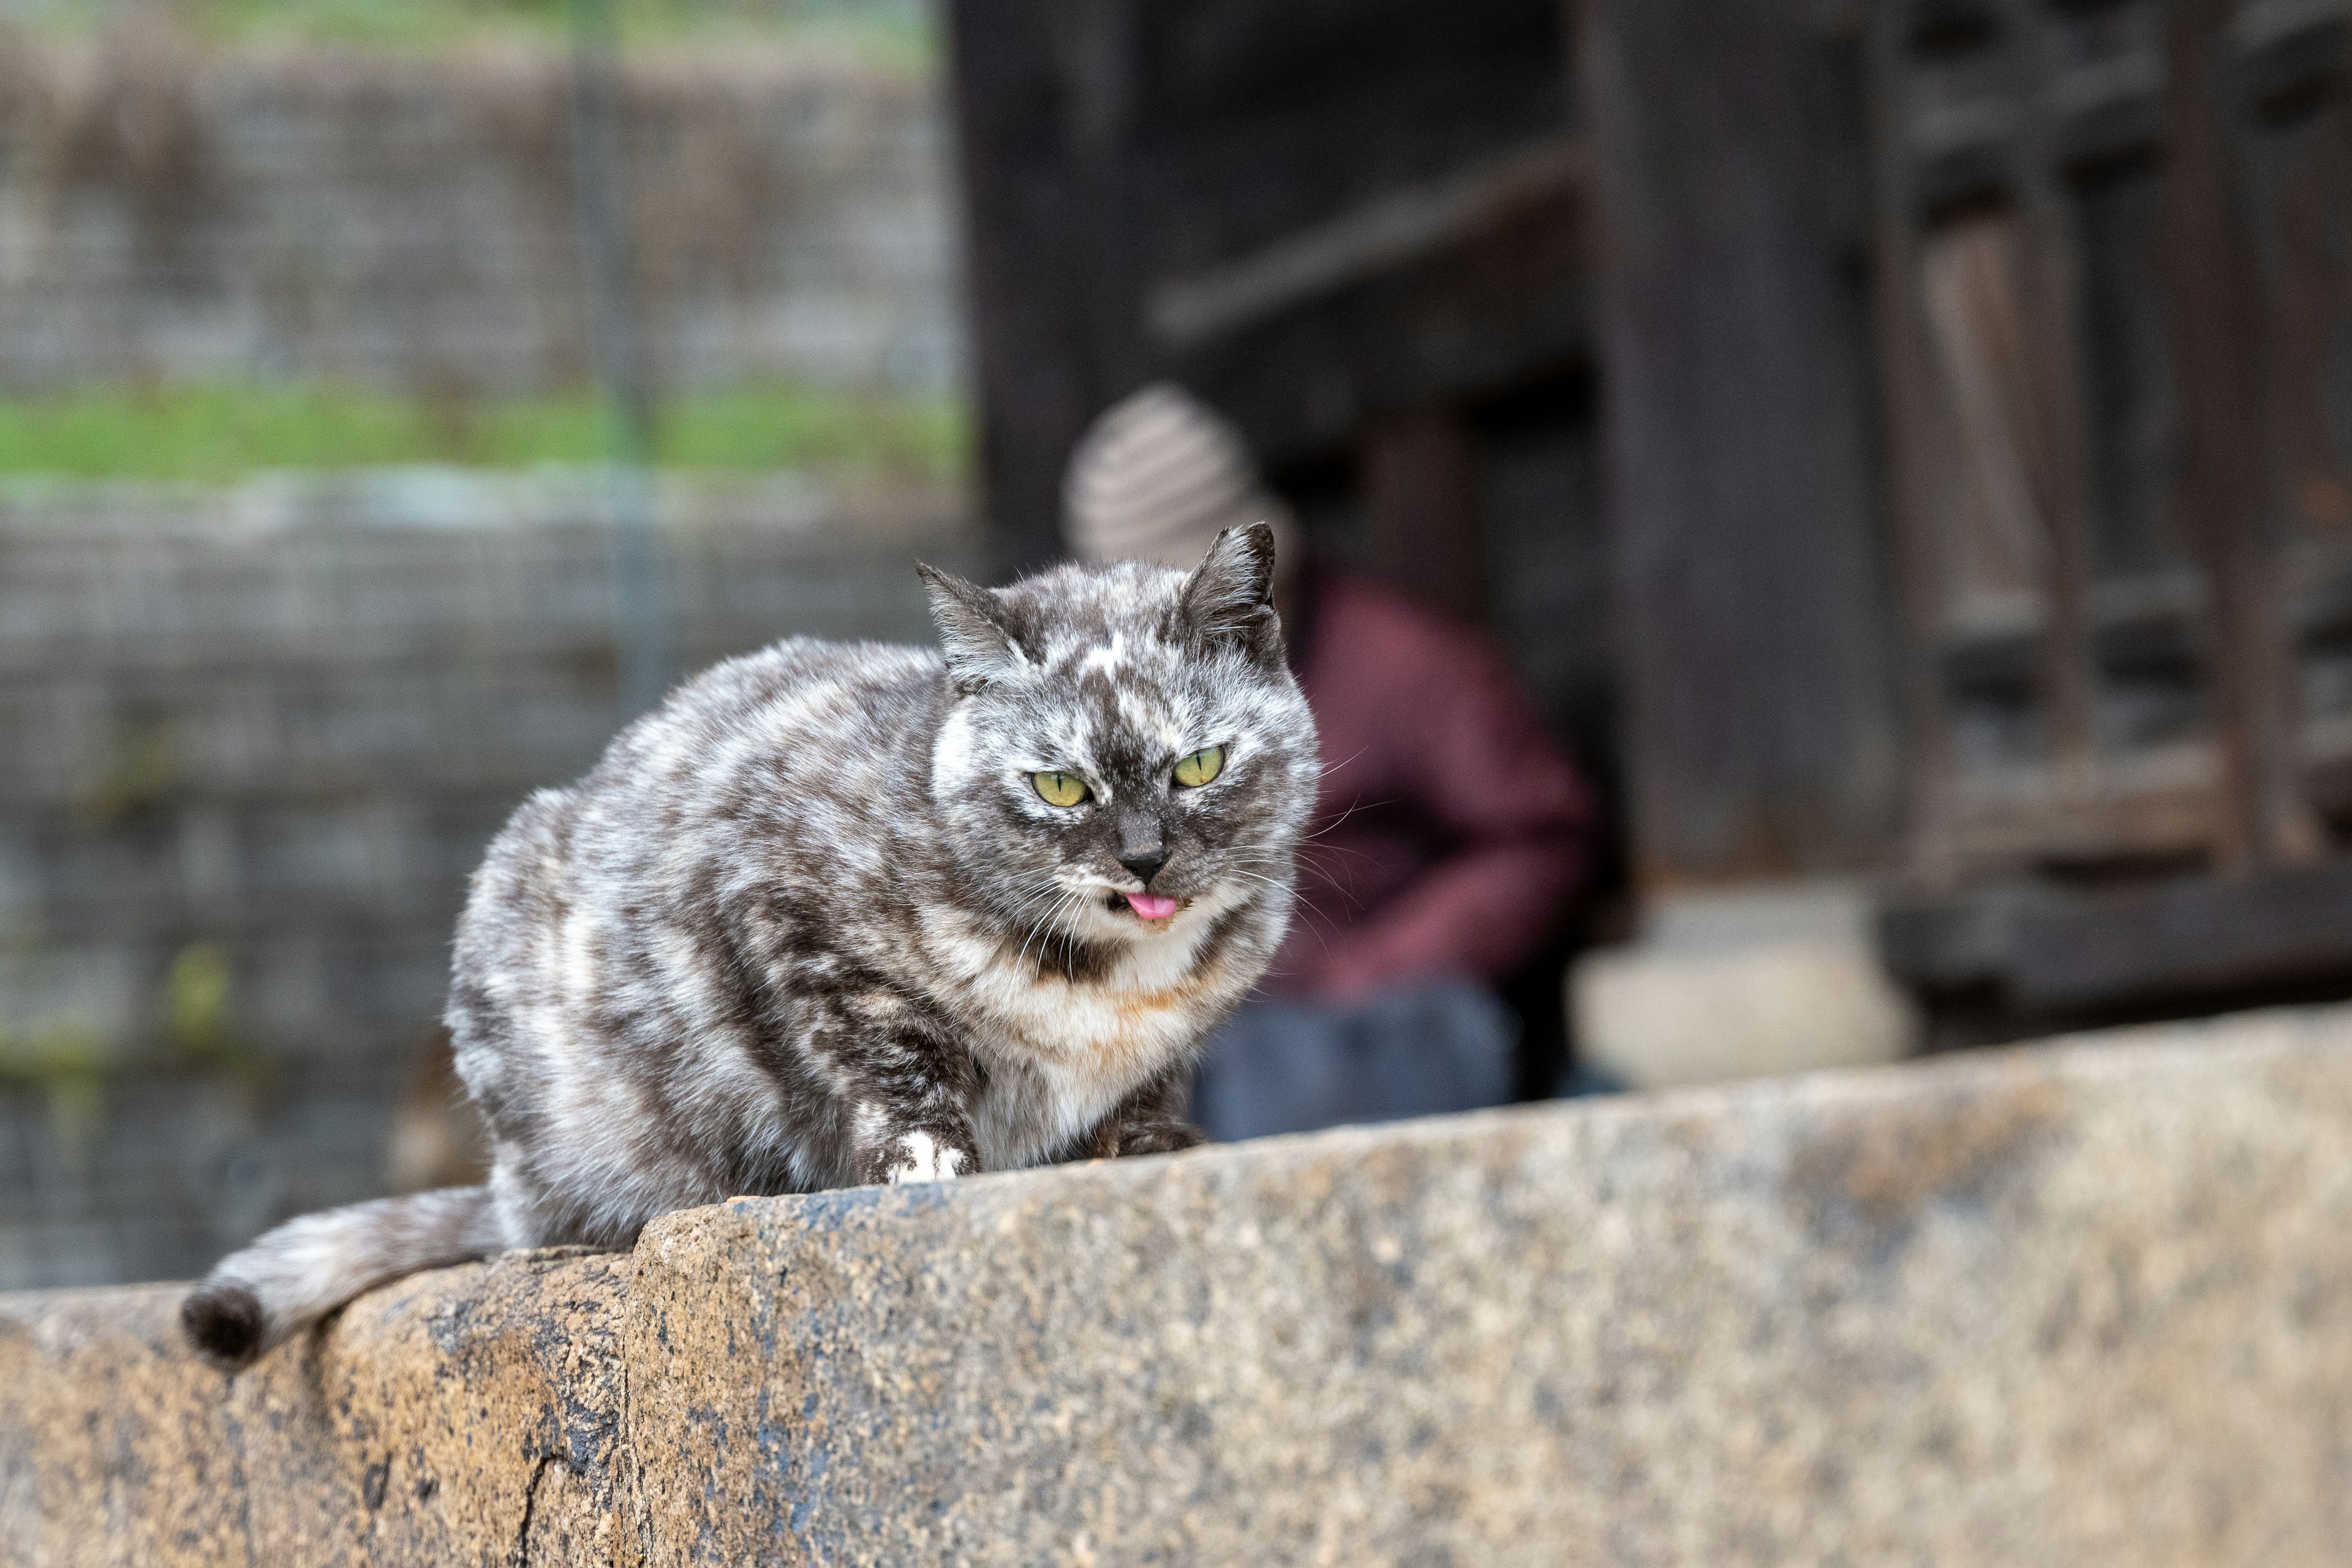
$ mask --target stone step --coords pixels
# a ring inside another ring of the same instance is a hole
[[[0,1563],[576,1563],[1751,1564],[2339,1564],[2352,1554],[2352,1008],[2267,1013],[1844,1075],[1492,1113],[956,1183],[732,1203],[661,1219],[627,1257],[522,1255],[402,1281],[232,1381],[201,1369],[177,1344],[168,1286],[0,1299]]]

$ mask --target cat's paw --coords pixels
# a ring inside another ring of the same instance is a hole
[[[882,1180],[889,1184],[950,1180],[971,1172],[975,1164],[969,1152],[953,1142],[935,1137],[931,1132],[918,1130],[895,1138],[883,1152]]]
[[[1117,1147],[1118,1156],[1130,1157],[1179,1152],[1209,1142],[1208,1134],[1199,1127],[1175,1121],[1155,1121],[1129,1126],[1120,1131]]]

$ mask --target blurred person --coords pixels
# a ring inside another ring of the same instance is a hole
[[[1142,389],[1101,416],[1076,448],[1065,481],[1065,532],[1074,553],[1087,561],[1194,561],[1224,526],[1265,520],[1278,541],[1275,595],[1292,668],[1320,728],[1323,768],[1314,826],[1297,863],[1297,902],[1291,929],[1266,977],[1213,1042],[1194,1087],[1193,1117],[1223,1140],[1497,1105],[1514,1099],[1519,1023],[1496,994],[1504,982],[1549,948],[1587,872],[1593,816],[1589,790],[1491,641],[1308,551],[1290,510],[1266,489],[1239,430],[1184,391],[1164,384]]]

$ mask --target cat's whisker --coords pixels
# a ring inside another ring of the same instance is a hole
[[[1004,915],[1007,923],[1017,924],[1022,914],[1040,902],[1054,898],[1063,890],[1059,881],[1049,881],[1043,888],[1030,892],[1015,900]]]
[[[1287,896],[1292,911],[1305,918],[1305,928],[1313,935],[1326,952],[1329,952],[1329,936],[1338,934],[1339,923],[1328,912],[1317,909],[1300,897],[1296,888],[1258,872],[1236,866],[1229,870],[1228,875],[1257,881]]]
[[[1065,977],[1072,980],[1076,980],[1076,950],[1077,938],[1076,933],[1071,927],[1066,925],[1062,928]]]
[[[1346,901],[1351,910],[1360,912],[1362,907],[1352,888],[1334,875],[1330,868],[1309,858],[1309,852],[1303,847],[1296,858],[1318,874],[1331,891]],[[1278,867],[1281,863],[1277,860],[1260,860],[1254,863]],[[1328,852],[1339,847],[1324,846],[1318,847],[1323,852]],[[1359,851],[1349,850],[1345,851],[1367,858]]]
[[[1319,769],[1318,776],[1318,780],[1328,777],[1361,756],[1370,747],[1360,747],[1358,751],[1340,762]]]
[[[1331,915],[1304,900],[1294,886],[1286,886],[1278,880],[1249,868],[1249,865],[1237,865],[1228,873],[1233,876],[1252,878],[1288,892],[1292,911],[1303,917],[1306,929],[1314,935],[1326,952],[1329,952],[1329,937],[1338,934],[1340,923]],[[1276,861],[1259,861],[1255,864],[1279,864]]]
[[[1042,884],[1024,893],[1015,902],[1008,916],[1008,921],[1026,931],[1031,939],[1051,913],[1052,906],[1065,891],[1064,885],[1057,878],[1048,878]],[[1035,921],[1024,926],[1021,917],[1042,903],[1046,907]],[[1024,939],[1023,947],[1015,961],[1016,965],[1024,961],[1028,939]]]
[[[1063,940],[1063,972],[1065,979],[1075,979],[1076,932],[1066,923],[1058,926],[1058,932]],[[1058,921],[1064,907],[1073,913],[1081,908],[1093,889],[1079,888],[1072,889],[1072,898],[1066,906],[1057,907],[1056,916]]]
[[[1030,938],[1024,941],[1016,963],[1016,967],[1026,964],[1030,941],[1040,942],[1040,962],[1042,965],[1051,948],[1050,932],[1075,893],[1082,891],[1057,883],[1055,889],[1056,895],[1032,930]]]
[[[1024,931],[1028,928],[1027,917],[1042,900],[1042,897],[1024,900],[1001,916],[1001,925],[1016,933]]]
[[[1389,800],[1364,801],[1360,799],[1348,805],[1336,818],[1311,832],[1301,836],[1301,843],[1319,838],[1334,830],[1360,810],[1371,810],[1394,803]]]
[[[1328,843],[1302,843],[1298,847],[1296,858],[1303,859],[1312,865],[1321,865],[1323,857],[1339,856],[1368,860],[1370,857],[1365,850],[1349,845]]]
[[[1013,914],[1008,918],[1008,923],[1025,932],[1021,949],[1014,961],[1016,968],[1024,962],[1028,944],[1053,911],[1050,902],[1035,922],[1024,926],[1019,916],[1043,901],[1055,898],[1061,890],[1058,885],[1054,885],[1042,891],[1024,898],[1015,907]]]

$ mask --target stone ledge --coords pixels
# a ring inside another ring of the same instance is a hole
[[[2272,1014],[1894,1069],[1647,1100],[1540,1108],[951,1184],[733,1203],[658,1221],[630,1258],[530,1256],[421,1277],[362,1300],[323,1333],[228,1383],[180,1354],[163,1288],[0,1300],[0,1563],[1394,1563],[2336,1564],[2352,1551],[2352,1010]]]
[[[0,1563],[292,1564],[632,1562],[618,1555],[623,1327],[631,1261],[624,1256],[525,1256],[421,1276],[362,1299],[327,1332],[285,1349],[235,1380],[204,1371],[183,1349],[175,1319],[183,1286],[0,1296]]]

